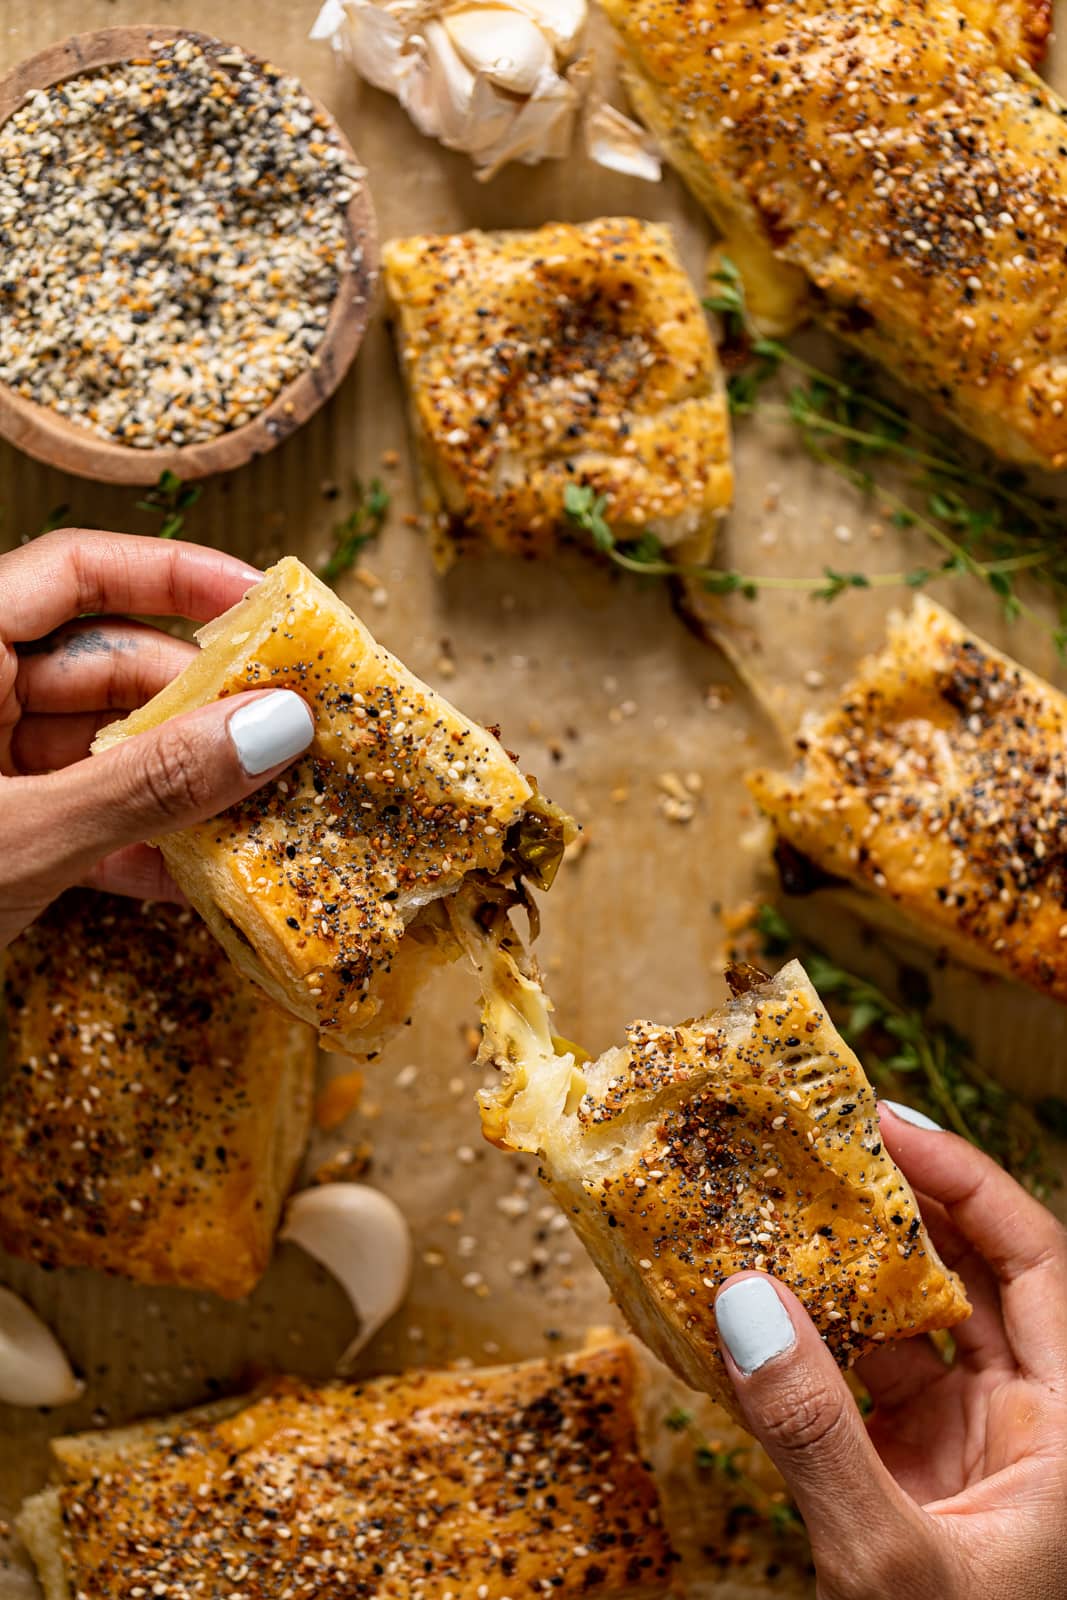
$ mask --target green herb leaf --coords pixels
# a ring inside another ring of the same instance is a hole
[[[679,1432],[686,1430],[690,1425],[693,1419],[691,1414],[680,1407],[675,1407],[664,1419],[665,1426],[672,1431]]]
[[[38,537],[56,530],[64,526],[71,509],[69,505],[64,503],[53,508],[46,516],[41,525],[31,537]]]
[[[141,499],[136,502],[137,509],[153,514],[161,520],[156,535],[167,540],[179,537],[185,530],[185,512],[197,503],[202,493],[201,485],[187,485],[171,470],[165,469],[160,475],[155,486]]]
[[[355,565],[366,546],[380,536],[390,505],[390,496],[378,478],[374,478],[367,489],[356,479],[355,487],[356,503],[352,509],[333,529],[333,550],[320,570],[319,576],[331,582],[348,571]]]
[[[814,591],[814,598],[831,602],[850,589],[870,588],[870,578],[861,572],[842,573],[828,566],[824,569],[825,583]]]
[[[606,553],[614,549],[616,541],[613,533],[604,516],[607,505],[607,495],[597,495],[592,487],[575,483],[568,483],[564,489],[564,512],[578,528],[589,534],[596,548]]]

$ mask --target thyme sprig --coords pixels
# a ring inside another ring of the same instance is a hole
[[[763,591],[804,592],[817,600],[832,602],[851,589],[923,587],[936,576],[967,571],[1008,594],[1012,574],[1045,560],[1035,553],[1006,555],[998,560],[980,561],[931,521],[926,531],[945,553],[937,567],[922,566],[906,571],[877,572],[841,571],[826,564],[819,575],[803,576],[746,573],[736,569],[720,569],[701,564],[679,564],[670,559],[659,540],[646,529],[637,540],[619,541],[606,517],[608,496],[598,495],[591,486],[574,482],[565,487],[563,509],[570,523],[589,537],[595,548],[622,569],[643,577],[686,579],[698,582],[707,592],[718,595],[738,594],[752,601]],[[894,504],[901,519],[906,515],[916,526],[926,521],[895,496],[881,495]],[[859,487],[867,488],[867,476],[858,468],[847,469]],[[1065,617],[1063,646],[1067,649],[1067,621]],[[1017,612],[1023,608],[1016,600]]]
[[[373,478],[366,490],[358,480],[355,485],[356,503],[351,511],[333,528],[333,550],[318,574],[328,581],[332,581],[347,572],[355,565],[366,546],[380,536],[390,505],[390,495],[378,478]]]
[[[894,526],[917,528],[939,549],[940,559],[934,566],[915,568],[904,580],[916,588],[944,573],[964,574],[983,582],[994,592],[1009,620],[1031,611],[1015,591],[1015,576],[1027,573],[1053,595],[1059,614],[1053,638],[1061,654],[1067,652],[1067,549],[1063,537],[1063,507],[1028,490],[1020,473],[980,459],[961,460],[958,444],[919,423],[879,394],[870,368],[860,359],[849,358],[839,376],[806,362],[781,341],[761,336],[749,317],[740,275],[734,263],[723,257],[713,278],[715,291],[703,304],[722,318],[725,335],[724,357],[735,369],[726,382],[731,410],[737,418],[757,414],[792,425],[809,455],[884,507]],[[902,468],[906,493],[900,495],[875,479],[874,467],[887,460]],[[784,403],[763,397],[764,385],[785,371],[799,379],[788,391]]]
[[[173,471],[163,470],[155,486],[141,499],[136,502],[137,509],[148,512],[160,518],[157,536],[164,539],[178,538],[185,530],[185,515],[200,498],[202,491],[201,485],[187,484]]]
[[[751,600],[762,590],[808,591],[814,598],[831,601],[850,588],[897,587],[909,581],[908,574],[843,572],[827,565],[818,577],[747,574],[733,569],[718,569],[703,565],[674,563],[666,556],[658,539],[647,531],[634,541],[619,541],[606,518],[607,496],[597,495],[591,486],[570,482],[564,492],[564,512],[572,525],[589,536],[595,548],[624,570],[644,577],[696,579],[709,593],[724,594],[738,593]]]
[[[930,1012],[932,996],[926,976],[916,968],[900,966],[897,975],[898,1000],[871,981],[841,966],[824,950],[795,931],[777,907],[764,904],[755,913],[754,925],[763,955],[770,957],[798,956],[844,1038],[858,1054],[871,1081],[986,1151],[1042,1199],[1061,1181],[1045,1150],[1044,1130],[1067,1130],[1067,1102],[1049,1096],[1031,1109],[978,1066],[969,1042],[948,1024],[934,1019]]]
[[[744,1462],[751,1445],[728,1447],[718,1440],[709,1440],[695,1432],[692,1415],[677,1406],[663,1418],[665,1427],[676,1433],[690,1433],[693,1439],[694,1461],[700,1470],[714,1473],[730,1486],[732,1496],[737,1495],[730,1507],[731,1520],[745,1519],[766,1524],[778,1535],[804,1535],[804,1525],[798,1509],[783,1491],[766,1489],[745,1469]]]

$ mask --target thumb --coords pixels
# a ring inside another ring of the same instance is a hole
[[[99,858],[122,848],[212,818],[250,794],[308,747],[314,735],[314,718],[304,699],[291,690],[272,690],[237,695],[174,718],[103,753],[40,779],[16,780],[34,790],[32,812],[41,819],[38,844],[46,859],[38,863],[43,876],[54,879],[56,890],[81,877]]]
[[[820,1580],[820,1595],[846,1597],[891,1594],[898,1600],[932,1593],[930,1536],[923,1513],[895,1482],[874,1450],[856,1403],[838,1367],[800,1302],[785,1286],[761,1273],[730,1278],[716,1297],[715,1312],[725,1363],[747,1425],[780,1470],[806,1523]]]

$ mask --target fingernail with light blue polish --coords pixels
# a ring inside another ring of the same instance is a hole
[[[257,776],[295,757],[306,749],[314,736],[314,723],[308,706],[297,693],[287,690],[277,690],[238,708],[229,719],[228,731],[242,767],[249,776]]]
[[[719,1295],[715,1303],[715,1313],[719,1334],[731,1357],[745,1376],[750,1375],[769,1361],[790,1349],[796,1343],[796,1335],[787,1311],[770,1280],[764,1277],[749,1277],[727,1286]]]
[[[890,1110],[898,1118],[921,1129],[933,1131],[944,1131],[938,1123],[921,1112],[907,1105],[895,1102],[888,1099],[884,1099],[879,1102]]]

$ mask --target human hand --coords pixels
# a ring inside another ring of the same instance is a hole
[[[127,612],[208,620],[238,601],[263,575],[231,556],[186,543],[81,530],[62,530],[0,557],[0,948],[4,947],[65,888],[78,882],[150,899],[177,896],[158,853],[141,841],[216,816],[282,770],[313,738],[312,715],[302,698],[288,690],[243,693],[186,714],[89,760],[89,745],[100,727],[153,696],[196,656],[196,647],[114,613]]]
[[[715,1305],[727,1363],[747,1424],[780,1469],[805,1520],[813,1549],[820,1600],[1062,1600],[1067,1593],[1063,1530],[1067,1511],[1067,1233],[1046,1209],[989,1159],[964,1140],[881,1105],[881,1125],[886,1145],[915,1189],[930,1235],[946,1263],[961,1273],[974,1307],[973,1316],[953,1329],[956,1361],[946,1366],[929,1341],[919,1338],[876,1352],[856,1365],[875,1403],[866,1427],[847,1385],[800,1303],[787,1288],[765,1276],[739,1275],[722,1288]]]

